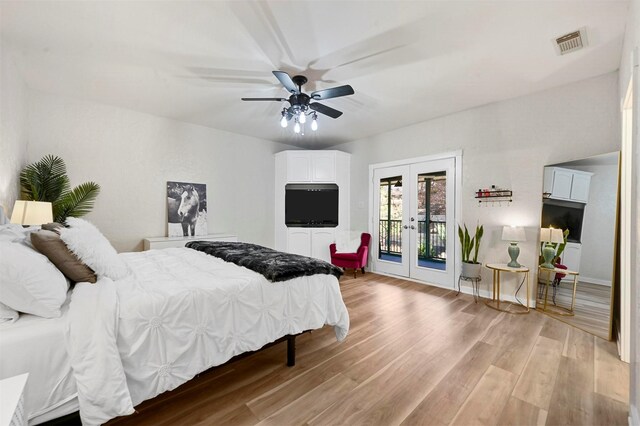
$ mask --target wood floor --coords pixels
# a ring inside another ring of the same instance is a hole
[[[561,320],[605,339],[609,339],[611,292],[611,287],[583,282],[578,282],[576,294],[575,308],[574,309],[575,314],[573,317],[555,316]],[[568,282],[562,282],[557,290],[556,302],[559,306],[570,307],[572,298],[572,283]],[[539,289],[538,295],[543,294],[545,285],[538,283]],[[552,287],[549,287],[548,303],[551,304],[552,296]],[[537,302],[540,306],[544,303],[542,298]],[[553,312],[548,314],[554,316]]]
[[[629,367],[617,359],[615,345],[535,311],[527,315],[510,315],[493,310],[465,295],[456,296],[455,292],[368,273],[357,278],[343,277],[340,286],[351,317],[351,331],[344,342],[338,344],[330,327],[299,337],[297,347],[297,365],[291,369],[285,366],[286,345],[282,344],[203,374],[179,388],[140,405],[137,414],[112,421],[111,425],[297,425],[359,425],[447,425],[499,424],[524,425],[627,425]]]

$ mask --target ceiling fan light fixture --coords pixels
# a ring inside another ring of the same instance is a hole
[[[311,125],[311,127],[312,131],[316,131],[318,129],[317,116],[314,112],[313,119]]]
[[[296,120],[294,127],[294,132],[297,134],[299,134],[301,130],[300,123]]]
[[[299,121],[302,125],[303,124],[306,122],[306,115],[304,110],[301,110],[299,117]]]
[[[280,121],[280,124],[282,128],[286,128],[288,125],[288,121],[286,116],[283,111],[282,117]]]

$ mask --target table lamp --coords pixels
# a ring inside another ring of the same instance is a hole
[[[33,201],[17,200],[15,202],[11,217],[11,223],[25,225],[40,225],[53,222],[52,207],[52,202],[47,202]]]
[[[520,252],[520,248],[518,247],[517,243],[522,241],[526,241],[524,229],[523,227],[509,226],[504,226],[502,234],[502,240],[511,242],[508,248],[508,253],[510,257],[511,261],[506,265],[513,268],[518,268],[523,266],[516,261],[518,257]]]
[[[556,267],[551,263],[555,256],[556,252],[555,248],[551,245],[554,243],[564,243],[564,238],[563,233],[561,229],[555,229],[550,227],[548,228],[540,228],[540,240],[542,243],[546,243],[542,250],[542,254],[544,259],[544,263],[539,266],[549,269],[553,269]]]

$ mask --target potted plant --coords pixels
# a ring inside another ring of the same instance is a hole
[[[64,161],[59,156],[47,155],[39,161],[25,167],[20,174],[21,198],[25,200],[52,202],[54,222],[64,223],[67,217],[82,217],[91,211],[101,186],[94,182],[87,182],[71,188]]]
[[[458,233],[461,245],[462,253],[462,265],[461,276],[468,278],[479,278],[481,271],[481,264],[477,261],[478,257],[480,244],[483,234],[483,226],[479,225],[476,226],[474,237],[471,237],[465,224],[464,226],[464,230],[458,225]]]

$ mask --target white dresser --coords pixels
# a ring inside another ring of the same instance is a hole
[[[220,241],[237,242],[238,240],[237,235],[225,234],[211,234],[202,236],[188,237],[162,237],[146,238],[143,240],[144,244],[143,250],[171,248],[177,248],[184,247],[189,241]]]

